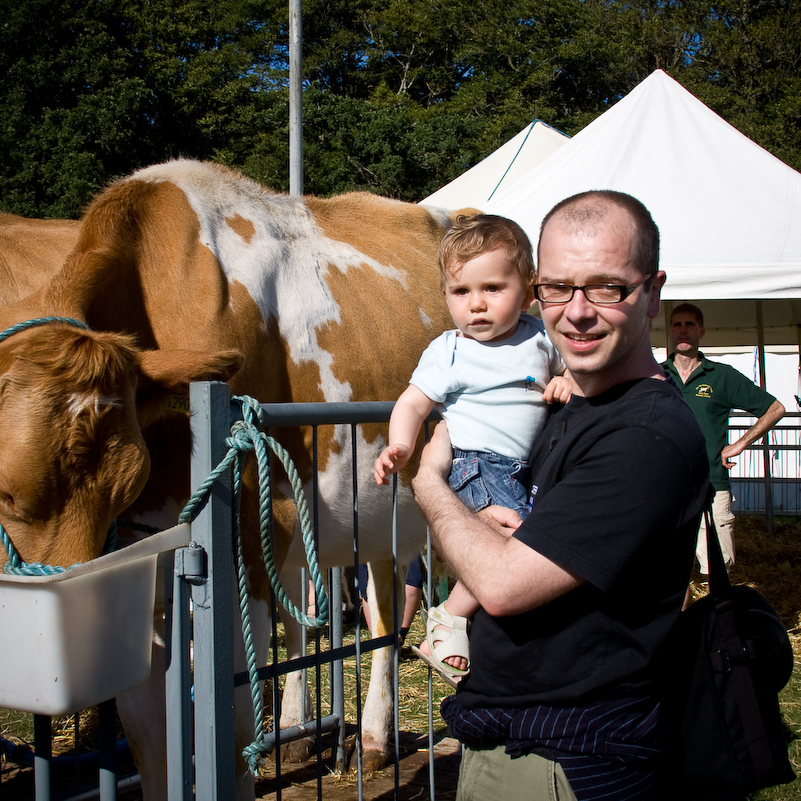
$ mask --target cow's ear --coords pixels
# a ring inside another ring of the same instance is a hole
[[[452,222],[455,222],[460,216],[464,216],[470,218],[483,214],[483,212],[473,207],[466,207],[458,210],[449,212],[449,216]]]
[[[138,357],[141,371],[147,379],[169,388],[186,387],[190,381],[213,380],[227,381],[240,370],[245,360],[241,353],[234,350],[222,351],[215,353],[207,353],[185,350],[150,350],[139,352]]]
[[[231,350],[211,354],[184,350],[151,350],[138,353],[140,375],[136,399],[138,415],[143,428],[160,417],[171,412],[188,411],[188,386],[191,381],[215,380],[228,381],[243,365],[244,359],[241,353]]]

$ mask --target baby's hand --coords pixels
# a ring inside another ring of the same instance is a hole
[[[566,404],[570,398],[572,393],[572,384],[569,378],[565,376],[556,376],[551,379],[543,393],[543,400],[550,404],[554,402]]]
[[[397,472],[404,467],[411,455],[411,449],[404,445],[388,445],[381,453],[375,461],[374,466],[374,475],[376,482],[379,486],[385,485],[389,485],[389,475]]]

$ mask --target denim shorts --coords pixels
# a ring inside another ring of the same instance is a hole
[[[449,479],[450,487],[471,511],[478,511],[490,505],[497,505],[513,509],[523,518],[529,513],[530,467],[525,461],[515,459],[488,452],[462,451],[454,448],[453,463]]]

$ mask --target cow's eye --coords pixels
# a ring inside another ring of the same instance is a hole
[[[17,519],[24,521],[30,520],[30,516],[24,512],[13,495],[0,490],[0,507],[3,507],[7,513]]]
[[[0,491],[0,502],[11,512],[16,515],[17,513],[17,508],[15,500],[13,496],[5,492]]]

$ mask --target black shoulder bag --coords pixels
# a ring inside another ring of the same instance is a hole
[[[777,698],[793,671],[793,655],[786,628],[769,602],[759,591],[746,585],[731,586],[710,509],[705,511],[709,565],[709,593],[681,614],[677,660],[679,674],[671,682],[679,694],[673,712],[678,714],[672,738],[677,751],[671,773],[680,785],[674,792],[675,798],[715,801],[739,798],[759,789],[789,782],[796,778],[787,756],[788,741]]]

